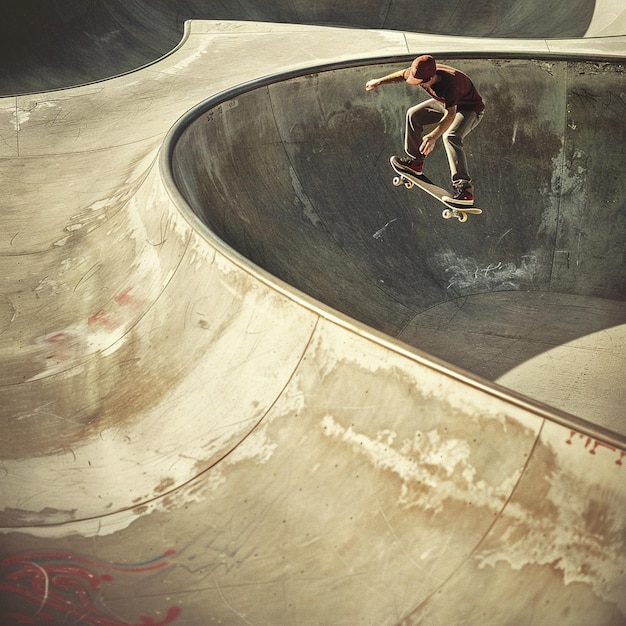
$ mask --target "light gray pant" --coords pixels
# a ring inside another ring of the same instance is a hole
[[[472,110],[457,111],[454,121],[442,137],[448,159],[451,175],[451,179],[454,186],[463,186],[471,182],[464,149],[464,139],[479,123],[482,118],[482,113],[478,114]],[[445,112],[445,106],[433,98],[428,100],[408,109],[406,115],[405,148],[406,153],[418,163],[423,163],[425,157],[419,151],[425,128],[429,126],[434,127],[441,119]]]

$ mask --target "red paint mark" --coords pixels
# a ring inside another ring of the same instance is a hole
[[[105,313],[102,309],[95,314],[89,317],[87,321],[89,325],[93,325],[99,323],[99,322],[105,315]]]
[[[608,444],[601,442],[577,432],[577,431],[570,430],[570,437],[566,440],[566,444],[572,445],[574,438],[579,439],[585,439],[584,448],[589,450],[589,454],[596,455],[596,449],[600,448],[604,448],[614,453],[619,453],[619,457],[614,463],[622,467],[623,463],[622,459],[626,456],[626,451],[621,450]]]
[[[68,618],[76,618],[72,623],[100,626],[129,626],[130,622],[122,622],[117,618],[106,613],[95,605],[97,599],[104,598],[103,583],[113,582],[113,576],[104,570],[116,572],[122,575],[149,572],[168,567],[167,557],[176,553],[172,549],[149,561],[133,564],[113,564],[100,562],[80,556],[58,552],[41,552],[13,555],[0,561],[0,594],[6,594],[6,601],[0,601],[0,606],[7,606],[11,598],[20,598],[20,612],[10,609],[0,609],[1,623],[22,624],[44,624],[69,623]],[[181,608],[173,606],[169,608],[165,617],[158,621],[149,616],[141,615],[135,626],[165,626],[173,623],[181,613]],[[23,600],[30,604],[32,610],[25,612]]]
[[[69,358],[70,354],[71,343],[73,339],[72,336],[65,332],[62,331],[43,338],[42,342],[55,347],[55,350],[46,356],[47,360],[53,359],[59,361]]]
[[[88,317],[87,321],[90,326],[95,325],[104,325],[106,322],[106,312],[102,309],[92,316]]]
[[[120,321],[110,317],[104,310],[100,310],[95,314],[87,318],[88,326],[102,327],[110,331],[115,329],[122,325]]]
[[[138,300],[134,297],[130,295],[132,288],[128,288],[117,295],[114,299],[117,304],[121,306],[130,306],[138,304]]]
[[[123,322],[120,309],[115,313],[107,313],[103,308],[93,315],[87,318],[88,325],[91,326],[101,327],[111,331],[121,326]],[[140,300],[131,295],[132,288],[128,288],[114,297],[114,301],[119,307],[138,308],[141,303]]]
[[[45,342],[55,344],[67,341],[71,337],[67,333],[59,332],[44,339]]]

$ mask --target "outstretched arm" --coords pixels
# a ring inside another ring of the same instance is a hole
[[[381,78],[372,79],[367,82],[365,87],[367,91],[371,91],[375,89],[381,85],[386,84],[404,82],[406,79],[406,75],[407,69],[403,69],[405,70],[400,70],[387,75]]]

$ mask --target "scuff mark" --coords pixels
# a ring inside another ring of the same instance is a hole
[[[524,284],[532,283],[537,269],[538,259],[535,253],[522,256],[519,263],[499,261],[491,263],[485,266],[470,258],[457,258],[450,253],[442,256],[441,263],[446,267],[444,271],[449,277],[447,289],[453,288],[463,290],[468,288],[486,290],[498,290],[507,289],[514,290],[521,289]]]
[[[386,223],[385,225],[373,234],[373,238],[378,239],[382,239],[383,234],[385,231],[390,225],[398,220],[398,218],[394,218]]]
[[[302,186],[294,169],[290,167],[289,170],[293,189],[297,200],[302,206],[302,212],[315,227],[322,223],[315,210],[314,206],[306,194]]]

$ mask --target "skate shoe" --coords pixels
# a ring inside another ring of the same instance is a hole
[[[472,185],[466,184],[462,186],[455,186],[455,191],[453,196],[449,198],[448,197],[444,198],[451,203],[458,205],[467,206],[473,206],[474,202],[474,195]]]
[[[407,172],[416,176],[421,176],[423,173],[423,163],[417,163],[413,158],[409,157],[394,157],[395,164],[399,169]]]

